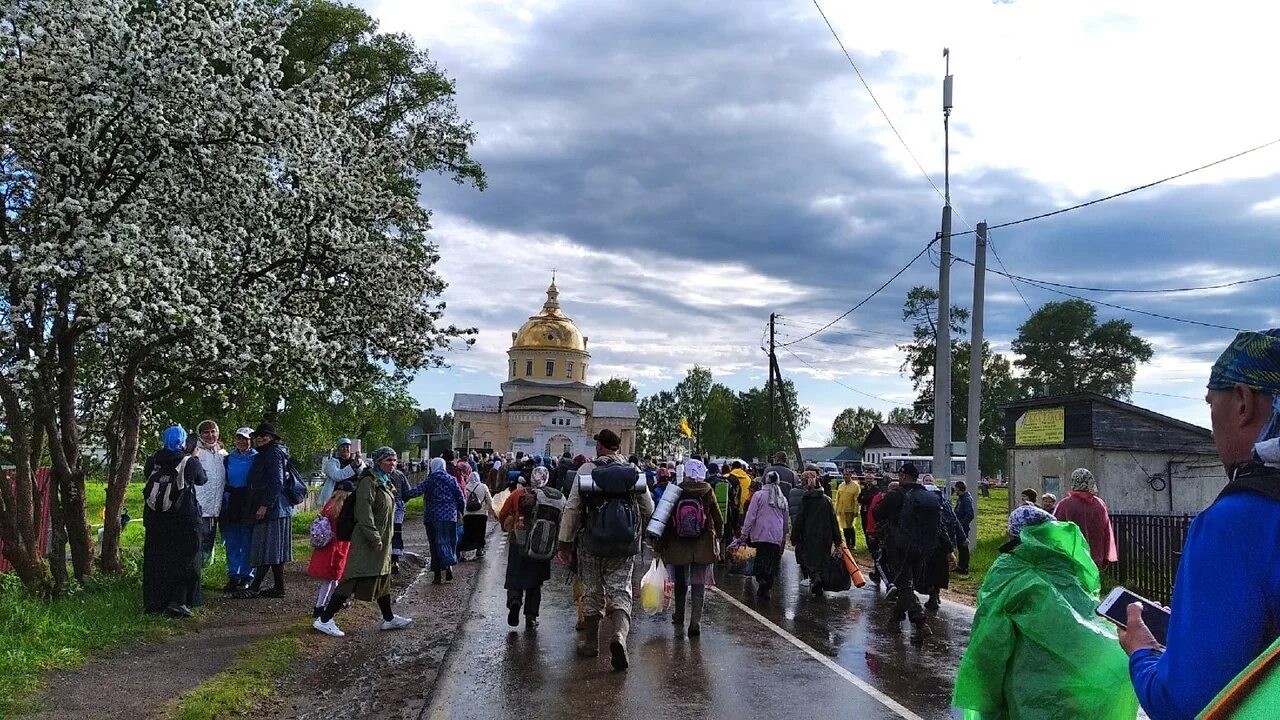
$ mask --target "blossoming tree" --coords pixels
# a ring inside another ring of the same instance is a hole
[[[166,400],[194,386],[226,384],[251,377],[281,387],[327,387],[345,377],[383,371],[402,374],[440,361],[440,350],[472,333],[443,323],[442,280],[433,270],[439,254],[427,238],[429,214],[418,202],[420,172],[439,170],[482,187],[484,175],[466,153],[474,135],[452,105],[452,86],[405,37],[377,35],[361,12],[318,1],[286,9],[275,1],[0,0],[0,398],[16,482],[0,484],[0,541],[21,579],[32,592],[53,592],[67,569],[40,557],[35,469],[48,461],[76,577],[91,574],[93,550],[84,514],[84,447],[101,444],[107,451],[108,487],[101,558],[105,572],[120,570],[118,515],[138,458],[140,436]],[[309,57],[290,56],[285,46],[324,33],[347,38]],[[365,50],[380,48],[400,63],[376,65]]]

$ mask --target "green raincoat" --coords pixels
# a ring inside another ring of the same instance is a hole
[[[952,704],[965,710],[965,720],[1134,720],[1139,705],[1130,683],[1127,657],[1118,644],[1114,627],[1095,615],[1100,588],[1099,574],[1081,532],[1074,523],[1051,522],[1024,528],[1019,546],[997,558],[980,586],[970,642],[959,667]]]

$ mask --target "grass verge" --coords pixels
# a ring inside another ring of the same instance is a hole
[[[90,652],[122,643],[133,642],[165,633],[171,624],[165,617],[141,613],[141,579],[135,572],[118,578],[95,578],[68,595],[49,602],[27,597],[15,575],[0,575],[0,662],[4,669],[0,674],[0,719],[30,708],[29,695],[39,689],[43,672],[78,666]]]
[[[207,720],[245,715],[251,712],[259,702],[275,692],[275,681],[301,651],[305,623],[299,622],[283,634],[259,640],[245,649],[231,666],[178,698],[168,710],[167,717],[176,720]]]

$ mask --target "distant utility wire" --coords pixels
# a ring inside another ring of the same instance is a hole
[[[1007,277],[1019,281],[1075,290],[1110,293],[1151,294],[1178,293],[1222,289],[1242,285],[1280,278],[1280,272],[1263,276],[1250,278],[1214,285],[1148,289],[1092,287],[1066,284],[1035,278],[1031,278],[1009,273],[1005,268]]]
[[[906,407],[915,407],[911,404],[894,401],[859,390],[848,385],[835,378],[832,374],[818,368],[785,346],[780,346],[798,360],[820,374],[826,375],[828,380],[837,384],[852,392],[890,404]]]
[[[1280,143],[1280,137],[1265,143],[1177,174],[1109,195],[1068,207],[1016,220],[989,226],[988,231],[1012,226],[1058,215],[1114,199],[1166,183],[1238,158]],[[975,231],[971,230],[953,234],[953,237],[961,235],[971,234]]]
[[[933,188],[940,198],[945,199],[945,195],[938,187],[896,127],[874,93],[817,0],[813,0],[813,4],[819,13],[865,89],[886,122],[921,173]]]
[[[860,308],[872,299],[906,271],[938,241],[936,236],[918,253],[892,276],[868,296],[848,310],[822,327],[796,340],[779,345],[785,348],[808,339],[822,332]]]
[[[1020,282],[1051,292],[1077,299],[1093,304],[1166,320],[1205,327],[1242,332],[1241,328],[1193,320],[1136,309],[1102,301],[1068,292],[1039,282],[1021,278]],[[1007,277],[1012,277],[1007,273],[988,267],[987,272]],[[956,256],[955,261],[973,266],[972,261]]]
[[[1027,308],[1029,313],[1034,314],[1034,311],[1023,293],[1017,283],[1010,278],[1009,282],[1024,304]],[[1005,272],[1008,272],[994,245],[990,236],[988,234],[987,245],[996,261]]]
[[[1203,397],[1197,397],[1148,391],[1134,390],[1133,392],[1137,394],[1142,394],[1165,397],[1172,398],[1194,400],[1203,400]]]

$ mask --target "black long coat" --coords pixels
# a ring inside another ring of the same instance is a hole
[[[205,484],[207,477],[199,461],[192,457],[185,466],[183,476],[189,486],[178,496],[176,505],[166,512],[156,512],[144,506],[143,520],[145,531],[144,539],[142,589],[144,610],[150,613],[163,612],[170,603],[180,603],[194,608],[202,604],[201,571],[198,558],[200,547],[201,517],[193,486]],[[176,468],[185,453],[162,448],[149,458],[144,465],[144,477],[149,477],[156,468]]]
[[[808,572],[821,568],[831,556],[834,547],[843,539],[832,502],[821,489],[817,488],[807,492],[801,501],[801,507],[793,526],[791,539],[796,548],[797,559]]]

